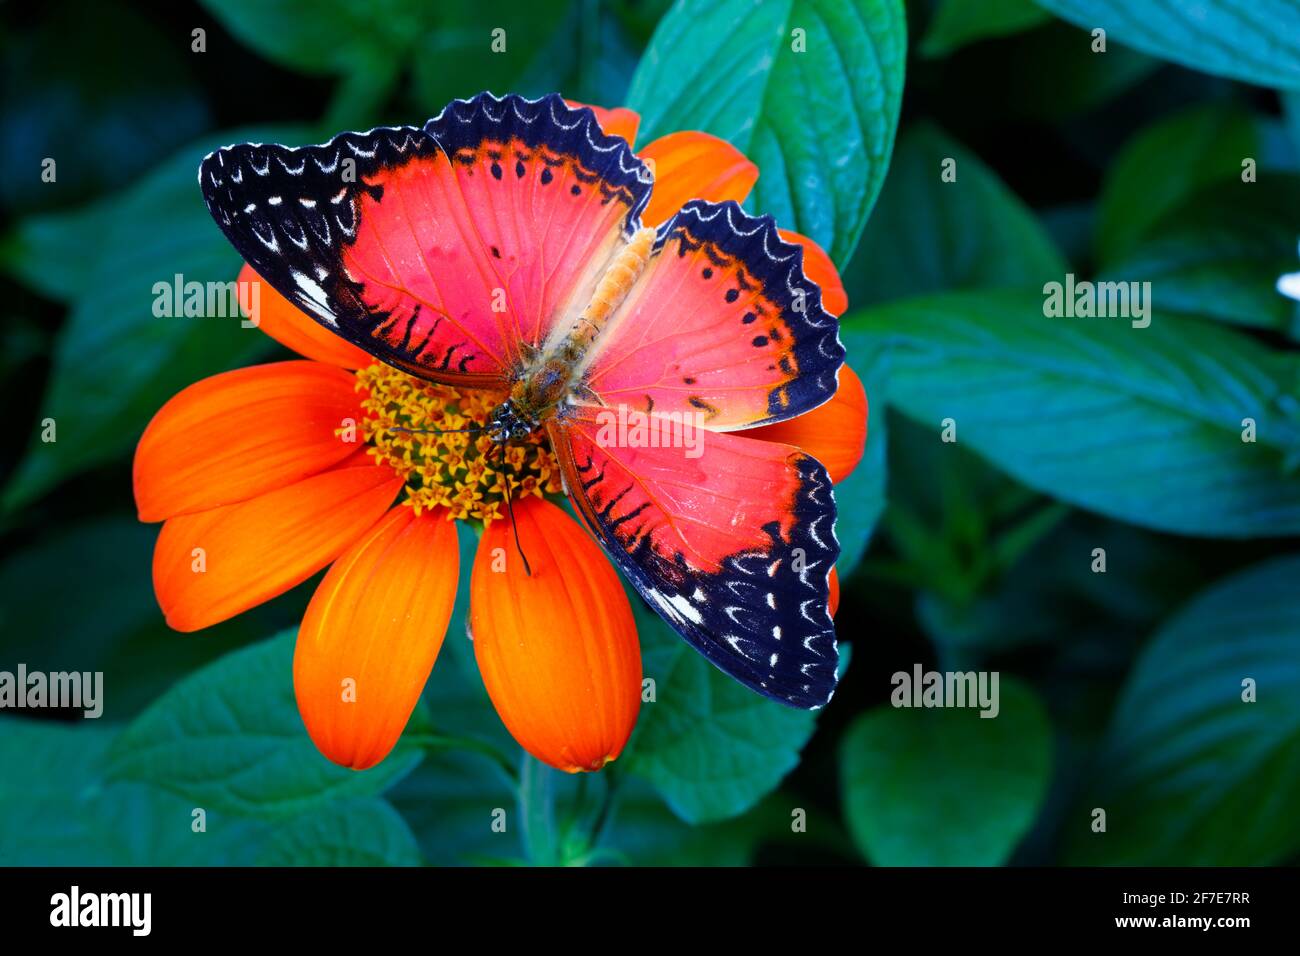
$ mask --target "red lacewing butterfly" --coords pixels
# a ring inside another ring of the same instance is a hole
[[[802,248],[782,241],[771,217],[748,216],[737,204],[692,200],[655,231],[639,227],[654,177],[622,138],[604,135],[590,109],[571,109],[557,93],[536,100],[487,94],[453,102],[423,126],[343,133],[320,146],[234,145],[206,156],[198,174],[206,204],[226,236],[260,275],[315,320],[378,359],[424,379],[463,388],[510,390],[492,417],[490,436],[502,443],[545,427],[577,513],[648,604],[714,665],[752,689],[795,707],[816,708],[828,701],[836,684],[837,646],[828,608],[828,575],[839,553],[831,482],[821,463],[793,447],[744,437],[738,430],[795,417],[832,398],[843,358],[836,319],[822,309],[820,289],[803,274]],[[698,448],[634,447],[601,436],[602,417],[615,408],[703,426]]]

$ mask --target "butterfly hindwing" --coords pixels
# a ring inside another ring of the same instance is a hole
[[[835,686],[837,659],[835,633],[828,609],[828,575],[840,551],[833,530],[835,511],[832,485],[822,464],[794,447],[732,434],[700,430],[678,445],[652,447],[619,433],[612,410],[595,406],[569,406],[549,426],[550,438],[559,458],[569,492],[589,528],[645,600],[702,654],[726,673],[764,695],[798,707],[813,708],[826,704]],[[656,414],[656,428],[672,420]]]
[[[455,101],[422,128],[404,127],[341,134],[324,145],[299,148],[250,144],[222,148],[204,159],[199,178],[210,211],[229,239],[264,279],[323,325],[377,357],[427,379],[465,385],[501,385],[517,371],[525,348],[542,344],[559,319],[581,306],[622,237],[636,227],[650,191],[650,173],[621,138],[603,135],[590,110],[569,108],[557,94],[534,100],[483,93],[469,101]]]
[[[750,217],[735,202],[713,203],[694,199],[658,229],[654,253],[647,267],[599,339],[585,366],[584,385],[609,406],[625,405],[640,411],[698,415],[710,430],[732,430],[787,419],[816,407],[833,396],[845,352],[838,339],[838,321],[822,308],[820,288],[804,276],[802,248],[782,240],[771,217]]]

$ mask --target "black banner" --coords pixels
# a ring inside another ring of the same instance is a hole
[[[1276,932],[1293,923],[1298,871],[1291,869],[1005,869],[893,870],[864,868],[709,870],[605,869],[537,871],[531,868],[398,870],[248,869],[33,869],[0,871],[0,917],[10,938],[41,934],[213,942],[246,938],[252,927],[274,938],[280,928],[297,942],[328,941],[433,922],[456,934],[486,925],[494,933],[532,926],[541,934],[578,932],[621,936],[637,924],[663,933],[668,926],[697,924],[702,905],[725,920],[738,939],[770,922],[796,931],[815,912],[819,937],[850,917],[855,933],[924,933],[925,939],[1032,939],[1053,936],[1184,940],[1197,935],[1227,942],[1257,931]]]

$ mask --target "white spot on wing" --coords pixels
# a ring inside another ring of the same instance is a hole
[[[701,623],[703,619],[701,614],[690,602],[684,595],[676,595],[667,600],[681,615],[697,625]]]
[[[318,283],[306,275],[294,270],[292,274],[295,283],[307,298],[305,304],[314,312],[332,326],[337,327],[337,320],[330,308],[328,298],[325,292]]]

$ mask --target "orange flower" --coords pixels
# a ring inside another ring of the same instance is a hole
[[[169,625],[184,632],[206,628],[283,593],[328,566],[300,626],[294,662],[295,696],[309,735],[326,758],[358,770],[374,766],[391,751],[416,705],[442,645],[461,573],[454,518],[483,527],[471,574],[470,622],[479,668],[493,705],[516,740],[539,760],[569,772],[596,770],[619,755],[635,724],[641,693],[640,653],[632,613],[618,575],[586,532],[545,497],[561,493],[559,469],[545,438],[535,435],[505,456],[487,454],[493,444],[485,435],[419,432],[482,424],[502,396],[427,383],[388,366],[327,331],[264,283],[252,317],[260,329],[307,359],[278,362],[215,375],[186,388],[162,407],[141,437],[134,461],[134,489],[140,520],[164,523],[154,553],[154,590]],[[684,132],[660,138],[641,151],[658,168],[654,196],[645,221],[651,225],[689,198],[744,200],[759,174],[755,166],[727,143],[702,133]],[[860,381],[845,365],[836,395],[822,409],[748,434],[797,445],[825,462],[836,481],[848,474],[861,458],[868,409]],[[825,308],[838,314],[847,305],[838,275],[824,252],[807,238],[781,233],[805,248],[805,271],[822,286]],[[633,139],[640,118],[629,110],[597,110],[606,130]],[[504,488],[511,488],[517,531],[532,573],[526,574],[504,515]],[[261,281],[247,264],[239,280]]]
[[[852,472],[862,457],[865,447],[868,407],[865,390],[857,374],[847,364],[841,367],[838,388],[832,400],[798,417],[748,430],[746,436],[794,445],[806,451],[825,465],[833,482],[840,482]]]
[[[526,750],[567,771],[596,770],[618,756],[636,717],[640,702],[642,671],[634,619],[618,576],[594,541],[556,505],[531,497],[515,509],[517,531],[532,572],[531,576],[500,574],[498,564],[516,561],[512,533],[506,522],[494,522],[485,532],[474,564],[471,588],[471,626],[479,668],[489,695],[504,724]]]

